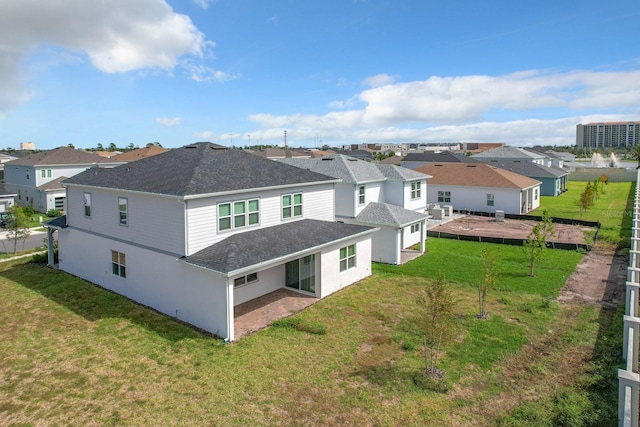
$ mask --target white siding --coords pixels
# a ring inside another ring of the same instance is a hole
[[[370,202],[383,202],[382,192],[383,182],[372,182],[374,183],[361,184],[355,185],[353,196],[354,194],[355,216],[357,216]],[[360,205],[358,197],[359,195],[359,188],[362,184],[365,186],[365,205]]]
[[[258,281],[234,289],[234,304],[237,305],[246,302],[284,287],[285,279],[285,273],[284,264],[283,264],[264,270],[258,272]],[[231,283],[235,278],[237,277],[231,277]]]
[[[354,198],[354,195],[357,190],[352,183],[337,183],[335,193],[336,216],[341,217],[346,217],[350,218],[355,216],[355,206],[357,202],[357,198]]]
[[[452,204],[455,210],[465,210],[491,212],[498,210],[503,210],[507,213],[516,214],[520,214],[523,201],[521,197],[521,190],[516,188],[512,189],[484,187],[464,187],[447,185],[429,184],[428,191],[428,203],[438,203],[438,191],[451,191],[451,203],[440,203],[441,205]],[[494,194],[494,207],[487,206],[487,194]],[[536,202],[539,205],[540,196]],[[538,206],[533,205],[532,209]]]
[[[411,197],[411,182],[405,182],[403,190],[404,192],[404,198],[405,202],[404,205],[399,205],[406,209],[421,213],[425,212],[427,200],[427,179],[423,180],[420,180],[420,198],[412,200]]]
[[[369,235],[358,239],[346,242],[328,247],[322,251],[320,263],[321,277],[320,289],[318,297],[323,298],[331,294],[371,275],[371,240]],[[339,249],[354,243],[356,244],[356,267],[340,272],[340,258]],[[318,258],[315,262],[318,263]],[[315,293],[318,294],[318,289]]]
[[[242,233],[256,228],[274,226],[284,222],[302,219],[313,219],[329,221],[334,221],[334,207],[333,184],[324,184],[284,189],[245,193],[236,195],[211,197],[203,199],[187,200],[188,248],[188,255],[192,254],[226,238],[236,233]],[[259,198],[260,204],[260,221],[258,226],[248,226],[226,231],[218,232],[217,215],[217,205],[221,203],[252,199]],[[303,199],[302,216],[282,220],[281,195],[302,193]]]
[[[385,188],[384,193],[384,202],[398,206],[404,207],[404,200],[406,200],[405,189],[405,183],[402,181],[393,181],[389,180],[384,183]]]
[[[68,223],[71,227],[88,231],[132,243],[183,256],[185,251],[184,242],[184,204],[177,199],[144,194],[123,192],[115,190],[99,189],[85,189],[75,186],[68,186],[67,191],[67,213]],[[127,197],[128,205],[128,225],[124,226],[119,223],[118,197]],[[90,219],[84,216],[84,192],[91,193],[92,205],[91,210],[92,214]]]
[[[416,244],[420,243],[420,239],[421,233],[419,229],[413,233],[411,233],[411,226],[406,226],[402,231],[403,240],[402,241],[402,248],[405,249],[409,248]],[[422,227],[423,225],[421,224],[418,226]]]
[[[375,232],[372,237],[372,261],[390,264],[400,264],[401,240],[400,230],[394,227],[379,226],[380,230]]]
[[[59,231],[59,261],[60,269],[123,295],[168,315],[182,320],[225,338],[228,338],[226,280],[215,273],[178,262],[175,257],[170,256],[74,230]],[[122,278],[111,273],[111,249],[126,254],[126,278]]]

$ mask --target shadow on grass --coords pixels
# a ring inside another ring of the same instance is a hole
[[[167,340],[174,342],[184,339],[210,338],[212,335],[193,326],[175,319],[99,286],[61,271],[52,269],[42,263],[13,263],[0,266],[0,276],[12,281],[41,295],[68,309],[89,321],[94,322],[106,319],[125,319]]]

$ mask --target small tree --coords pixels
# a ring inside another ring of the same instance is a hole
[[[29,224],[28,219],[21,207],[14,205],[7,210],[7,223],[5,228],[7,231],[7,240],[13,243],[13,253],[15,254],[17,251],[18,242],[22,241],[24,247],[24,242],[30,235]]]
[[[479,313],[476,317],[480,319],[486,319],[489,317],[486,309],[486,301],[488,292],[494,288],[497,280],[497,277],[495,273],[495,268],[496,258],[489,250],[485,249],[482,252],[482,259],[484,270],[483,280],[478,285],[478,293]]]
[[[582,214],[587,211],[590,207],[594,206],[594,198],[593,193],[594,191],[591,182],[587,182],[587,183],[577,202],[580,209],[580,219],[582,219]]]
[[[440,353],[442,346],[452,340],[455,335],[455,325],[453,317],[455,304],[454,296],[450,289],[446,286],[445,281],[444,274],[440,273],[439,277],[429,285],[425,289],[417,302],[422,309],[424,334],[423,336],[425,365],[425,374],[435,377],[442,377],[444,373],[437,366]]]
[[[535,277],[534,270],[535,262],[544,259],[546,248],[546,244],[549,238],[555,236],[555,228],[551,219],[551,218],[546,210],[544,210],[541,222],[536,223],[527,239],[523,244],[530,262],[530,272],[528,276]]]
[[[638,161],[638,164],[637,169],[640,169],[640,145],[637,145],[633,147],[630,153],[631,158]]]

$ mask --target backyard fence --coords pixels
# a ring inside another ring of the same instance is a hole
[[[640,171],[636,171],[636,189],[634,203],[634,213],[628,271],[626,285],[626,302],[624,319],[623,358],[626,362],[625,369],[618,369],[619,387],[618,412],[619,427],[638,427],[639,417],[639,400],[640,376],[638,369],[640,346],[639,348],[640,322],[639,312],[640,264],[640,196]]]

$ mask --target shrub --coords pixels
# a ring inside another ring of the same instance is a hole
[[[36,215],[38,212],[31,206],[29,205],[22,208],[24,213],[27,217],[30,217]]]
[[[593,416],[592,412],[593,408],[591,403],[586,395],[577,392],[571,389],[566,389],[558,392],[555,398],[554,412],[553,415],[554,426],[567,426],[576,427],[583,426]]]
[[[51,209],[45,214],[49,217],[57,217],[62,216],[62,212],[58,210],[54,209]]]

